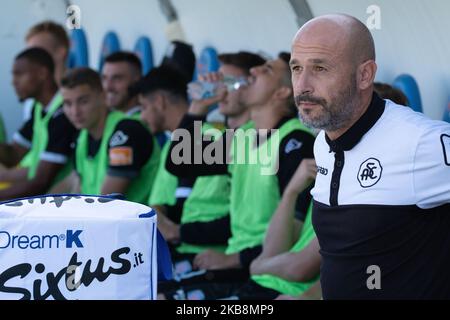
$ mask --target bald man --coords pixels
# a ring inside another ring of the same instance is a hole
[[[312,194],[314,198],[313,224],[320,244],[322,258],[321,281],[324,299],[419,299],[450,298],[450,168],[450,124],[428,119],[423,115],[389,101],[380,99],[373,91],[373,83],[377,69],[374,42],[370,32],[363,23],[352,17],[344,15],[329,15],[312,19],[300,29],[293,40],[291,66],[294,94],[300,117],[305,124],[321,130],[315,142],[314,151],[318,172]]]

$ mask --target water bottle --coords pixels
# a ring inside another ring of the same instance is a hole
[[[248,80],[244,77],[224,76],[223,80],[218,82],[210,82],[198,81],[192,82],[188,84],[188,92],[190,99],[195,100],[200,100],[210,98],[216,95],[216,92],[219,87],[225,85],[229,93],[230,92],[237,90],[243,86],[248,85]]]

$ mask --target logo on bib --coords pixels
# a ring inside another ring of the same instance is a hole
[[[110,147],[114,147],[123,145],[128,141],[129,137],[124,132],[119,130],[120,131],[116,131],[112,137],[110,139],[109,143]]]
[[[382,167],[380,161],[374,158],[369,158],[361,164],[358,174],[357,178],[362,188],[368,188],[374,186],[380,180],[382,173],[383,168]]]
[[[109,149],[109,164],[112,166],[128,166],[133,164],[133,151],[132,147],[115,147]]]
[[[288,154],[293,151],[301,148],[302,147],[302,143],[295,139],[292,139],[286,144],[285,149],[285,154]]]

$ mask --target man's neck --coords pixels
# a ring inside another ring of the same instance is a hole
[[[170,116],[166,117],[166,129],[170,131],[171,132],[175,131],[178,127],[182,119],[188,111],[189,107],[187,104],[183,104],[175,107],[171,107],[172,111],[170,112]]]
[[[267,106],[253,107],[251,110],[251,120],[253,120],[256,129],[274,129],[279,122],[283,118],[288,115],[283,111],[283,106],[276,107],[272,106],[265,105]]]
[[[250,111],[246,111],[241,114],[236,116],[232,116],[228,117],[227,122],[227,126],[231,129],[236,129],[240,127],[246,123],[250,120]]]
[[[44,86],[43,88],[35,98],[42,106],[44,108],[48,105],[56,94],[58,90],[58,89],[55,83],[54,83]]]
[[[138,105],[138,100],[137,98],[133,98],[129,100],[128,101],[125,106],[125,107],[119,110],[120,111],[124,113],[126,113],[130,111],[132,109]]]
[[[108,115],[106,108],[103,114],[101,115],[100,119],[97,124],[93,128],[89,129],[88,128],[88,132],[91,136],[93,138],[96,140],[100,140],[102,138],[106,123],[106,122]]]
[[[333,141],[337,139],[347,132],[358,120],[362,117],[369,107],[371,103],[372,95],[367,95],[361,98],[362,102],[358,105],[360,106],[357,110],[353,115],[350,121],[342,128],[332,131],[326,131],[327,136]]]

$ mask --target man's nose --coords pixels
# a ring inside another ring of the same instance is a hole
[[[111,80],[107,79],[103,80],[103,86],[105,91],[109,91],[110,90],[113,88],[113,84]]]
[[[72,112],[73,116],[78,117],[79,117],[82,112],[81,113],[81,109],[79,105],[75,104],[72,109]]]
[[[296,81],[294,81],[297,94],[311,94],[315,91],[312,84],[312,80],[310,76],[307,72],[304,71],[297,77]]]

